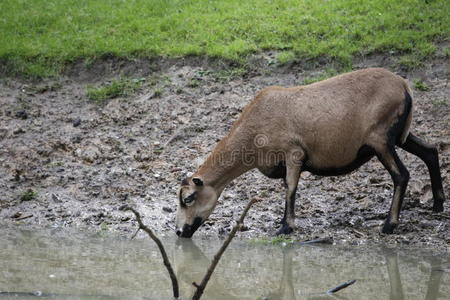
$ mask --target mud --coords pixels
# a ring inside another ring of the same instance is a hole
[[[181,179],[198,166],[228,130],[243,108],[261,88],[272,85],[291,86],[301,84],[304,78],[317,76],[329,65],[304,68],[301,63],[280,67],[271,65],[271,55],[267,54],[264,59],[258,58],[247,73],[233,77],[232,66],[225,72],[210,62],[192,59],[167,60],[162,62],[148,61],[129,63],[109,59],[88,68],[81,63],[76,65],[61,78],[36,82],[4,78],[0,82],[0,223],[9,226],[36,227],[80,227],[92,230],[108,230],[127,233],[134,231],[136,226],[130,215],[117,209],[125,203],[133,205],[144,215],[143,220],[160,234],[173,234],[176,208],[176,190]],[[431,213],[432,197],[428,172],[424,163],[416,157],[398,150],[411,175],[399,226],[394,235],[380,235],[380,228],[390,206],[393,188],[390,176],[375,158],[351,175],[324,178],[304,173],[300,181],[297,198],[295,239],[304,240],[320,237],[332,237],[336,243],[359,244],[373,243],[404,244],[447,250],[450,242],[450,203],[446,201],[443,213]],[[279,226],[284,207],[284,189],[281,181],[266,178],[255,170],[235,180],[226,188],[214,213],[194,236],[223,236],[229,231],[250,197],[256,196],[264,200],[252,208],[246,221],[246,230],[240,234],[244,238],[272,237]],[[413,80],[418,79],[429,85],[430,91],[414,91],[415,115],[411,131],[438,146],[446,199],[450,198],[450,116],[449,87],[450,64],[447,58],[427,63],[421,70],[410,72],[386,66],[384,57],[372,56],[355,63],[355,69],[373,66],[385,66]],[[132,96],[113,99],[101,104],[90,102],[86,96],[86,86],[99,84],[121,75],[143,79],[144,85]]]

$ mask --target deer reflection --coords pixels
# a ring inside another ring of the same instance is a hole
[[[278,290],[276,290],[261,299],[268,300],[296,300],[295,293],[293,283],[293,272],[292,268],[293,262],[293,257],[295,252],[295,248],[291,247],[284,247],[282,251],[283,253],[283,266],[281,279]]]
[[[254,296],[247,299],[271,300],[328,299],[347,299],[346,297],[339,294],[326,295],[325,292],[328,287],[324,287],[324,292],[319,291],[313,294],[303,294],[294,284],[295,280],[294,273],[294,258],[298,253],[300,247],[294,246],[288,246],[280,249],[283,258],[282,263],[282,272],[281,277],[272,278],[280,282],[275,282],[270,286],[276,288],[269,293],[262,291],[268,288],[268,286],[255,287],[254,292]],[[179,280],[181,294],[187,299],[194,294],[195,288],[191,285],[194,281],[198,283],[200,282],[210,264],[210,260],[196,245],[191,239],[179,239],[177,242],[177,248],[174,262],[175,270]],[[389,293],[389,299],[394,300],[399,300],[408,299],[408,294],[405,294],[403,287],[402,276],[405,281],[407,278],[405,274],[400,272],[399,265],[399,254],[406,253],[403,251],[400,252],[396,249],[382,248],[379,250],[384,257],[390,285],[390,289],[383,293]],[[205,292],[206,299],[216,299],[220,300],[237,299],[243,299],[237,290],[231,290],[228,282],[219,276],[213,276]],[[438,257],[429,256],[424,260],[430,265],[431,270],[427,284],[427,290],[424,300],[433,300],[439,298],[439,291],[441,283],[441,278],[444,273],[438,270],[442,267],[442,259]],[[417,263],[417,259],[415,256],[412,262]],[[361,281],[362,286],[365,281]]]
[[[434,300],[438,298],[439,296],[439,290],[441,282],[441,277],[442,277],[444,273],[440,270],[439,270],[442,264],[442,262],[441,258],[433,257],[431,257],[430,262],[431,268],[431,272],[429,280],[427,286],[428,284],[427,292],[425,298],[425,300]]]
[[[180,282],[180,288],[181,292],[187,295],[192,295],[196,289],[191,285],[194,281],[199,283],[210,264],[210,260],[191,239],[179,239],[177,242],[177,252],[175,256],[175,271]],[[279,288],[275,291],[261,299],[295,300],[295,292],[293,282],[293,257],[295,253],[295,249],[290,247],[286,247],[282,249],[283,255],[283,266],[281,280],[279,284]],[[237,295],[233,295],[223,282],[219,281],[218,276],[213,276],[209,285],[206,291],[207,298],[216,299],[242,299]]]
[[[299,248],[294,246],[288,246],[283,248],[282,247],[283,261],[283,266],[281,280],[279,284],[279,288],[261,299],[265,300],[297,300],[296,293],[294,286],[293,279],[293,258],[295,253],[299,251]],[[308,295],[304,294],[300,295],[298,299],[318,300],[321,299],[348,299],[337,295],[329,295],[324,293],[317,293]]]
[[[390,300],[401,300],[405,299],[400,273],[398,265],[398,255],[395,249],[384,248],[383,251],[385,258],[388,273],[390,284]],[[442,265],[442,260],[437,257],[432,256],[428,258],[428,262],[431,267],[430,277],[427,284],[427,291],[425,296],[425,300],[434,300],[438,298],[441,279],[443,272],[435,271]]]
[[[177,276],[179,280],[181,294],[190,299],[195,292],[195,288],[192,284],[193,282],[200,283],[208,268],[211,261],[191,239],[178,239],[176,243],[177,249],[174,262],[175,270]],[[212,276],[208,285],[205,291],[205,298],[222,300],[232,299],[240,299],[236,296],[231,294],[231,292],[223,284],[217,276]]]
[[[396,252],[392,249],[384,248],[384,254],[388,273],[390,285],[390,299],[400,300],[404,299],[403,289],[399,270],[398,263],[398,257]]]

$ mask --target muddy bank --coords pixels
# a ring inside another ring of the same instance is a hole
[[[144,221],[160,233],[173,234],[176,206],[176,192],[179,182],[189,172],[193,172],[228,130],[243,108],[258,90],[269,85],[291,86],[301,84],[305,78],[317,77],[326,67],[304,70],[299,64],[288,67],[271,67],[267,64],[244,74],[219,71],[204,62],[179,60],[160,64],[152,69],[152,64],[114,70],[112,62],[87,70],[74,70],[63,78],[32,83],[14,79],[1,79],[0,87],[0,222],[10,226],[64,227],[86,227],[93,230],[110,230],[128,233],[137,228],[131,216],[118,210],[124,203],[132,204],[144,215]],[[392,183],[388,173],[377,160],[373,159],[357,171],[347,176],[323,178],[304,173],[298,188],[296,231],[294,237],[302,240],[333,235],[335,242],[357,244],[369,242],[380,242],[410,244],[447,250],[450,242],[450,203],[446,201],[443,213],[431,213],[432,199],[429,177],[425,164],[416,157],[399,150],[400,155],[411,174],[399,228],[390,236],[380,235],[379,230],[391,203]],[[195,236],[221,236],[229,231],[250,197],[257,196],[265,200],[253,208],[246,221],[248,230],[242,233],[242,237],[265,237],[274,235],[281,219],[284,207],[284,189],[281,182],[268,179],[255,170],[233,181],[223,193],[218,206],[208,222],[197,232]],[[428,64],[420,70],[410,73],[392,68],[411,80],[418,79],[429,87],[428,91],[414,90],[415,110],[412,132],[438,146],[446,198],[450,198],[450,110],[449,61],[445,59]],[[86,86],[99,84],[121,73],[143,79],[144,84],[133,96],[116,98],[101,104],[90,102],[86,96]],[[384,65],[380,58],[372,57],[357,63],[355,68]]]

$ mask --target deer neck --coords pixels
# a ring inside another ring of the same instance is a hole
[[[200,176],[210,185],[214,188],[219,195],[221,193],[228,183],[242,174],[254,168],[255,167],[254,163],[248,156],[248,151],[241,147],[235,147],[233,143],[228,138],[224,138],[216,147],[206,160],[200,167],[196,173],[196,175]]]

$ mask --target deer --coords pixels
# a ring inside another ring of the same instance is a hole
[[[357,169],[375,156],[389,173],[393,182],[393,197],[387,217],[381,229],[382,233],[391,234],[398,225],[401,208],[410,175],[396,151],[398,147],[420,158],[428,168],[432,187],[434,212],[443,212],[445,197],[443,189],[437,148],[410,132],[413,113],[412,93],[405,79],[383,68],[369,68],[342,74],[313,84],[291,87],[272,86],[263,89],[246,105],[226,136],[218,142],[214,149],[193,175],[182,180],[178,193],[176,223],[176,234],[181,237],[190,238],[212,213],[224,188],[233,180],[244,173],[256,168],[270,179],[283,179],[286,189],[284,213],[278,234],[291,234],[295,227],[295,197],[300,176],[305,171],[321,176],[337,176],[347,174]]]

